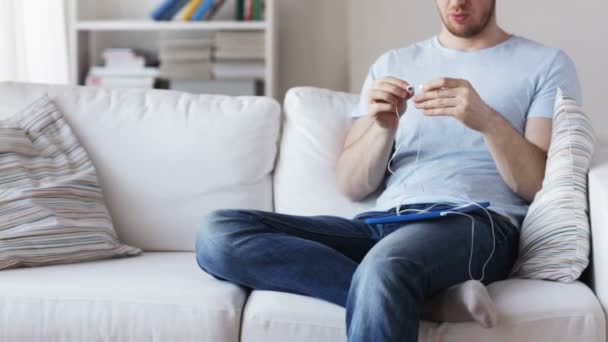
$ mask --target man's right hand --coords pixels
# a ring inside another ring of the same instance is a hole
[[[379,124],[384,127],[395,129],[398,125],[397,109],[400,116],[407,108],[407,100],[414,95],[407,91],[409,83],[394,77],[388,77],[374,81],[374,82],[368,93],[368,111],[369,115],[374,116]]]
[[[406,109],[406,101],[414,95],[407,92],[408,83],[393,77],[387,77],[374,82],[368,89],[367,94],[362,94],[367,104],[368,115],[363,116],[355,120],[346,138],[343,151],[338,161],[336,169],[339,189],[352,200],[358,201],[364,198],[377,189],[382,184],[395,139],[395,131],[399,123],[398,114],[404,113]]]

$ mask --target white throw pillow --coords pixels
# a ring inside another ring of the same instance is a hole
[[[142,252],[138,249],[121,244],[116,234],[99,185],[94,167],[86,152],[62,115],[48,97],[43,97],[19,113],[6,120],[0,121],[0,269],[23,266],[35,266],[86,261],[107,258],[136,255]]]
[[[377,194],[371,195],[363,202],[353,202],[341,193],[338,187],[335,168],[347,134],[354,121],[351,115],[359,100],[359,96],[330,90],[310,87],[291,88],[285,96],[284,109],[285,119],[283,123],[279,157],[274,174],[274,203],[276,212],[297,215],[332,215],[352,218],[357,214],[371,210],[375,204]]]
[[[572,282],[578,279],[589,263],[590,245],[590,236],[587,195],[587,176],[594,148],[594,137],[591,122],[574,100],[563,94],[560,89],[556,98],[551,147],[549,147],[545,178],[541,190],[536,196],[522,225],[520,241],[520,255],[513,272],[514,277]]]

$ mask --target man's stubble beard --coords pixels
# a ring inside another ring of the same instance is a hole
[[[444,25],[451,34],[457,37],[464,38],[472,38],[478,35],[486,29],[490,22],[492,18],[495,14],[496,0],[494,0],[490,9],[485,15],[481,23],[477,25],[472,26],[463,32],[460,32],[450,25],[449,17],[447,18],[443,18]]]

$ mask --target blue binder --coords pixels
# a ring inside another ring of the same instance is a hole
[[[169,21],[187,4],[189,0],[166,0],[158,6],[151,14],[151,18],[157,21]]]
[[[442,205],[434,207],[425,212],[420,213],[416,212],[412,213],[397,215],[383,216],[385,217],[368,218],[363,221],[367,224],[381,224],[427,220],[437,218],[445,217],[447,212],[453,212],[466,213],[481,210],[479,206],[486,208],[490,207],[490,202],[479,202],[478,205],[471,204],[467,205],[465,204],[461,205],[457,204],[453,205]]]
[[[212,9],[214,2],[214,0],[204,0],[202,4],[199,7],[194,14],[192,18],[193,21],[199,21],[203,20],[204,17],[207,12]]]

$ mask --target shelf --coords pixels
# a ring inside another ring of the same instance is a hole
[[[276,22],[277,17],[276,0],[265,0],[264,21],[235,21],[232,9],[220,14],[214,20],[192,22],[176,20],[157,22],[148,17],[152,5],[146,6],[136,1],[124,0],[65,0],[69,5],[69,17],[70,75],[72,85],[83,84],[89,68],[102,62],[101,55],[104,49],[115,47],[131,47],[144,56],[155,59],[159,51],[159,42],[163,39],[197,37],[201,35],[210,36],[217,31],[242,31],[263,34],[264,48],[264,59],[266,67],[263,79],[264,92],[265,96],[277,97],[278,37]]]
[[[77,31],[153,31],[196,30],[265,30],[267,27],[267,23],[263,21],[205,21],[201,22],[171,21],[131,20],[100,20],[98,21],[82,21],[76,22],[75,27]]]

